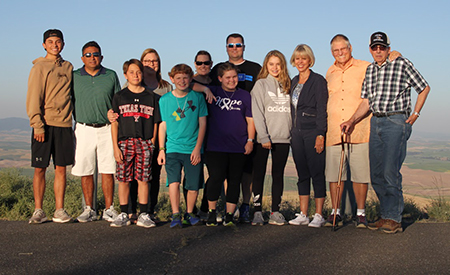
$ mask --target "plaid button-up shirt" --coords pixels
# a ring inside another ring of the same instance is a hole
[[[417,70],[410,61],[402,57],[399,57],[392,62],[388,59],[380,66],[375,62],[368,66],[362,88],[361,97],[369,99],[370,110],[374,113],[385,113],[406,111],[409,115],[411,111],[411,87],[415,89],[418,93],[422,92],[428,85],[424,78]]]

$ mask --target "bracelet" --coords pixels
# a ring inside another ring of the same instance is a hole
[[[160,147],[159,150],[161,151],[165,151],[167,149],[164,147]]]
[[[415,111],[413,114],[418,116],[417,117],[421,116],[420,115],[420,113]]]
[[[246,141],[249,142],[254,142],[254,139],[250,139],[250,138]]]

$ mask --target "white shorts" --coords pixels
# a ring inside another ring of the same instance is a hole
[[[96,159],[98,163],[98,172],[102,174],[115,174],[116,166],[112,141],[111,131],[111,127],[109,124],[103,127],[97,128],[78,123],[75,125],[75,137],[76,141],[75,152],[75,163],[71,171],[74,176],[84,176],[93,175],[95,167]]]
[[[360,144],[350,144],[349,146],[345,143],[345,150],[343,170],[341,180],[347,180],[347,169],[350,168],[351,180],[352,182],[363,183],[369,183],[370,181],[369,143],[362,143]],[[325,171],[326,181],[331,182],[338,182],[339,168],[342,149],[341,145],[326,146],[326,166]]]

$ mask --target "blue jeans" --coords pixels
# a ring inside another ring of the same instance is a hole
[[[400,172],[401,167],[406,155],[407,141],[411,134],[412,129],[410,124],[405,123],[406,119],[408,118],[406,114],[400,114],[387,117],[372,117],[371,122],[369,148],[369,153],[372,185],[377,195],[380,202],[381,218],[393,220],[397,222],[401,222],[404,205],[402,189],[402,176]]]

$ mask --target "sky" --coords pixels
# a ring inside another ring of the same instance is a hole
[[[75,69],[81,67],[81,48],[87,41],[96,40],[102,48],[103,65],[116,71],[122,84],[125,80],[122,73],[123,62],[132,58],[139,58],[145,48],[155,48],[161,57],[162,75],[164,79],[169,80],[167,73],[175,64],[185,63],[193,67],[195,53],[200,50],[206,50],[210,52],[215,63],[227,60],[225,41],[228,34],[238,32],[244,36],[246,47],[244,58],[261,64],[267,52],[273,49],[281,50],[288,60],[297,44],[308,44],[314,51],[316,62],[312,70],[325,76],[327,70],[334,60],[331,54],[329,42],[335,34],[342,33],[350,38],[354,57],[372,62],[368,47],[370,34],[377,31],[385,31],[391,39],[391,47],[413,62],[431,86],[431,91],[420,117],[414,126],[415,131],[450,135],[450,128],[446,118],[450,118],[450,95],[447,81],[450,76],[449,34],[450,20],[450,0],[426,1],[356,1],[242,0],[230,0],[222,1],[212,0],[192,1],[178,0],[118,1],[114,0],[78,1],[0,1],[0,51],[3,55],[0,68],[0,118],[15,117],[27,118],[25,107],[28,76],[34,59],[45,55],[42,45],[42,35],[45,30],[55,28],[62,30],[66,44],[61,56],[73,64]],[[298,72],[289,65],[291,78]],[[412,91],[413,102],[418,95]]]

